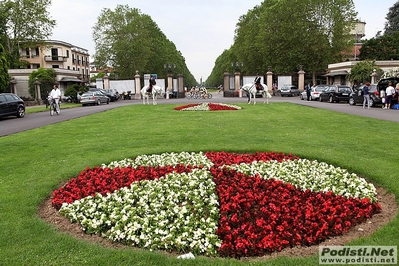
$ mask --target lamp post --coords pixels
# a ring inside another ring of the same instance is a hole
[[[174,70],[175,68],[176,70],[176,64],[167,63],[169,64],[164,64],[164,69],[167,69],[168,74],[167,75],[168,85],[166,94],[166,98],[169,99],[169,95],[173,88],[173,75],[172,66]]]
[[[167,69],[167,72],[171,74],[172,74],[173,70],[172,72],[172,66],[174,70],[175,68],[176,70],[176,64],[167,63],[169,64],[164,64],[164,69]]]
[[[231,66],[234,67],[235,71],[236,72],[240,72],[241,70],[241,68],[239,68],[244,66],[244,63],[242,62],[234,62],[236,63],[231,63]]]
[[[240,76],[241,68],[239,68],[244,66],[244,63],[242,62],[234,62],[236,63],[231,63],[231,66],[234,67],[235,72],[234,75],[234,89],[235,93],[238,93],[238,96],[241,97],[242,97],[242,92],[240,89],[241,84],[241,80]]]

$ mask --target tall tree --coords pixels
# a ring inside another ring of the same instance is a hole
[[[105,67],[110,66],[117,72],[122,79],[135,77],[134,76],[137,69],[142,73],[153,73],[162,74],[166,76],[168,69],[164,68],[164,64],[172,63],[176,65],[175,72],[184,74],[186,83],[194,85],[195,79],[187,68],[184,58],[171,41],[169,41],[150,16],[141,13],[138,9],[132,8],[126,5],[117,5],[114,11],[107,8],[102,10],[97,22],[93,28],[93,37],[96,47],[95,60],[99,67]]]
[[[386,34],[364,41],[361,49],[360,50],[360,54],[359,56],[361,60],[399,60],[399,31],[390,34]]]
[[[386,17],[387,21],[385,24],[385,34],[387,34],[389,35],[399,31],[399,1],[397,1],[391,8],[390,6],[389,12],[388,12]]]
[[[7,91],[7,89],[9,85],[10,77],[8,73],[9,65],[8,60],[7,62],[6,54],[4,48],[0,42],[0,93],[3,92]]]
[[[10,68],[17,68],[19,65],[19,48],[29,47],[33,44],[36,45],[42,43],[51,35],[53,27],[56,25],[56,21],[51,19],[47,10],[51,3],[51,0],[7,0],[3,1],[0,1],[0,20],[5,24],[5,29],[0,26],[0,30],[3,35],[0,39],[6,50],[7,51],[10,64]]]
[[[350,30],[355,26],[356,14],[352,0],[264,0],[262,4],[249,11],[239,19],[236,28],[235,42],[232,49],[240,61],[244,62],[246,71],[251,74],[267,70],[268,66],[272,67],[273,72],[282,74],[296,72],[302,65],[305,71],[314,73],[324,72],[330,62],[339,61],[343,58],[342,52],[351,48],[351,41]]]

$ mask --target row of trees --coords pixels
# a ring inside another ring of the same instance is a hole
[[[244,66],[240,71],[244,74],[264,73],[270,65],[274,73],[283,74],[292,74],[299,71],[302,66],[307,73],[312,73],[314,82],[316,75],[325,73],[329,63],[344,61],[352,48],[355,40],[350,34],[357,21],[353,1],[349,0],[267,0],[250,10],[245,15],[241,16],[236,26],[234,43],[229,49],[224,51],[216,60],[211,74],[205,84],[222,84],[223,72],[233,72],[232,62],[242,62]],[[399,15],[399,0],[390,10],[387,16],[387,21],[384,34],[364,42],[359,59],[371,61],[365,63],[367,69],[375,66],[374,60],[399,60]],[[364,71],[364,66],[358,68]]]
[[[194,77],[186,66],[185,59],[181,53],[176,47],[164,34],[150,16],[142,13],[137,9],[131,8],[127,5],[118,5],[114,10],[107,8],[102,10],[97,22],[93,28],[93,37],[96,49],[95,58],[96,63],[100,68],[110,66],[114,71],[118,73],[118,77],[122,79],[130,79],[134,77],[136,70],[138,70],[142,73],[156,73],[162,76],[166,77],[168,70],[168,65],[165,69],[165,64],[173,64],[171,70],[175,73],[184,74],[186,86],[197,84]]]
[[[184,74],[186,84],[195,85],[195,79],[187,67],[183,56],[176,48],[173,42],[167,39],[150,16],[143,14],[138,9],[132,9],[127,6],[118,5],[115,10],[103,9],[93,29],[93,37],[96,47],[94,61],[102,68],[110,67],[117,72],[119,79],[129,79],[134,77],[136,70],[140,70],[141,73],[151,73],[166,74],[168,70],[164,68],[164,64],[172,63],[173,72]],[[8,90],[10,78],[8,74],[8,69],[23,68],[27,63],[20,60],[19,49],[33,47],[47,44],[43,41],[49,38],[56,23],[50,16],[48,9],[51,4],[51,0],[2,0],[0,4],[0,92]]]
[[[264,73],[270,65],[274,73],[289,74],[299,71],[301,67],[308,72],[312,72],[314,76],[320,72],[325,72],[328,63],[342,60],[346,56],[342,52],[350,49],[351,42],[353,43],[350,31],[355,25],[357,14],[352,0],[265,0],[240,18],[236,26],[234,44],[218,58],[207,83],[219,83],[224,71],[228,70],[231,62],[243,62],[245,66],[241,71],[245,74]]]

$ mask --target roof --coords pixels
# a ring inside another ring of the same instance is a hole
[[[79,82],[79,83],[83,82],[83,81],[75,77],[65,77],[61,78],[60,82]]]
[[[324,76],[335,76],[344,75],[344,76],[348,75],[348,71],[344,70],[340,71],[334,71],[327,74]]]

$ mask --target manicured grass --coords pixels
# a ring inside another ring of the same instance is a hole
[[[112,161],[144,154],[187,151],[222,151],[237,152],[280,151],[311,159],[315,159],[346,168],[387,189],[399,197],[398,161],[397,150],[399,140],[395,135],[399,130],[399,124],[370,118],[360,117],[287,103],[271,103],[252,106],[238,104],[244,109],[237,111],[197,112],[173,111],[174,105],[160,104],[156,106],[131,105],[84,117],[0,138],[0,146],[3,152],[0,158],[0,264],[5,265],[188,265],[248,265],[247,260],[198,257],[193,261],[181,261],[165,253],[133,249],[114,249],[76,239],[72,236],[58,231],[37,217],[38,206],[63,182],[75,176],[84,169]],[[399,222],[397,218],[370,237],[357,240],[352,244],[365,245],[399,245]],[[264,261],[253,261],[252,265],[318,265],[318,255],[308,258],[281,258]],[[30,119],[28,114],[24,119]]]
[[[49,107],[45,108],[47,107],[44,105],[37,105],[39,106],[35,106],[27,107],[26,110],[26,114],[34,113],[39,112],[49,111]],[[62,103],[60,107],[61,107],[61,110],[64,109],[77,107],[81,107],[82,106],[81,104],[73,103]]]

